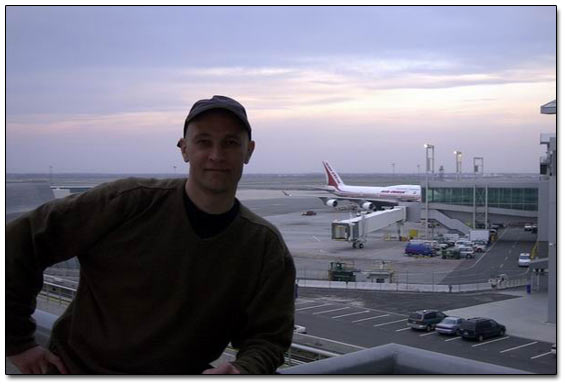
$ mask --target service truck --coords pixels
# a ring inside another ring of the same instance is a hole
[[[479,240],[483,241],[487,244],[491,243],[490,242],[490,231],[488,230],[471,230],[469,234],[469,239],[472,243]]]

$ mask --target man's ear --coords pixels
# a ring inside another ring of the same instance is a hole
[[[248,164],[255,148],[255,143],[254,141],[250,141],[248,145],[247,152],[244,162],[244,164]]]
[[[184,138],[181,138],[177,143],[177,147],[179,147],[181,151],[181,154],[185,162],[189,162],[189,159],[187,146],[186,142]]]

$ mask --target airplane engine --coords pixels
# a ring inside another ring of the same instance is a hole
[[[333,207],[337,207],[338,203],[339,202],[335,199],[329,199],[324,203],[328,206]]]
[[[361,208],[368,211],[368,210],[372,210],[374,211],[376,210],[376,206],[372,203],[367,201],[361,204]]]

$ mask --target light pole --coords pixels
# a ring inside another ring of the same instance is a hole
[[[390,165],[392,165],[392,172],[394,176],[395,174],[395,163],[394,162]]]
[[[454,152],[456,159],[456,179],[459,180],[460,180],[462,171],[462,152],[460,151],[454,151]]]
[[[473,170],[475,178],[479,175],[482,177],[483,176],[484,168],[484,158],[482,157],[473,157]]]
[[[52,174],[53,166],[51,165],[49,165],[49,174],[50,186],[54,185],[53,184],[52,178]]]
[[[425,218],[425,236],[427,240],[429,237],[429,227],[428,229],[429,221],[429,195],[430,197],[429,188],[429,174],[431,170],[433,176],[435,167],[434,162],[434,149],[435,151],[434,145],[430,144],[425,144],[424,147],[426,150],[426,185],[424,197],[425,199],[425,209],[426,213]]]

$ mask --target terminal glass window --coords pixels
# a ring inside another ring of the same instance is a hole
[[[492,188],[478,187],[474,188],[430,188],[430,202],[454,205],[477,206],[483,206],[487,205],[492,208],[498,208],[520,210],[536,211],[538,206],[537,202],[538,198],[538,192],[537,188]]]

